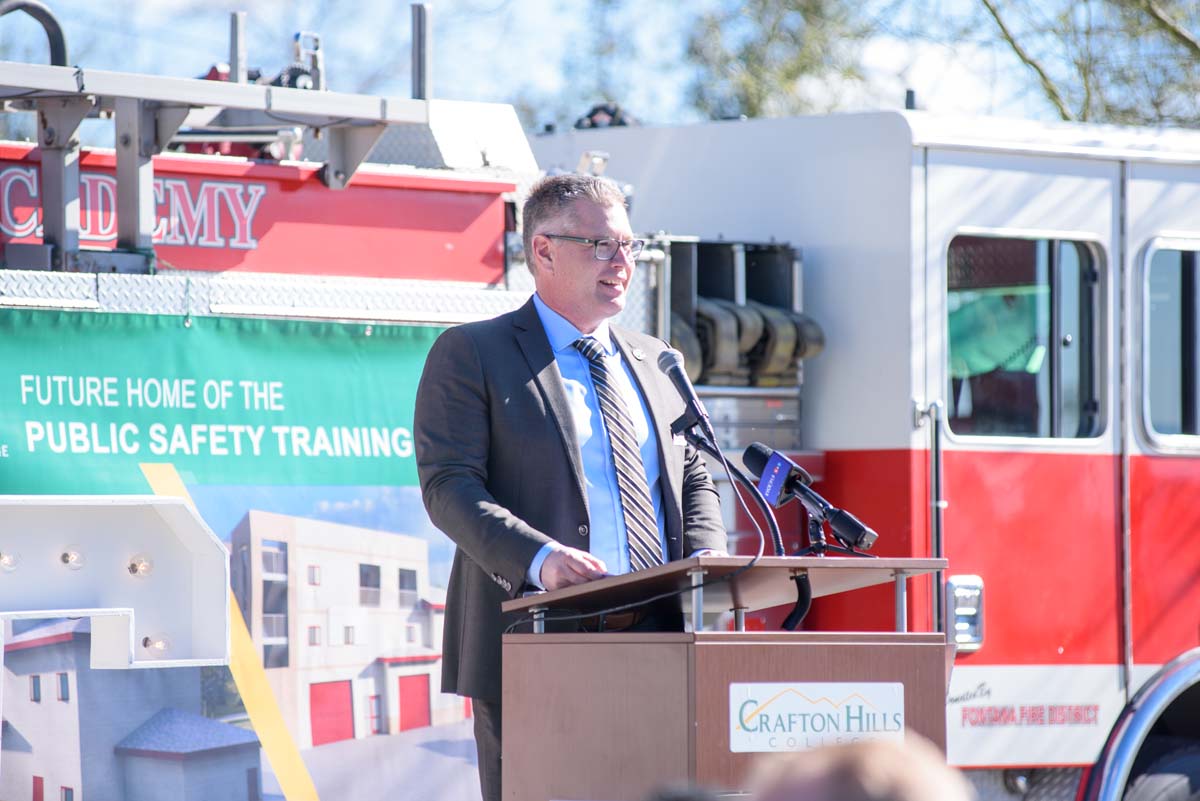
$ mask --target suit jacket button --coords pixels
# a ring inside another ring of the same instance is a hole
[[[578,531],[579,535],[584,537],[588,536],[589,530],[588,526],[585,524],[578,527]]]

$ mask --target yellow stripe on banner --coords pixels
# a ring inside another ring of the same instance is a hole
[[[287,801],[319,801],[317,792],[297,747],[288,730],[237,602],[230,590],[231,672],[249,717]],[[140,467],[155,495],[181,497],[192,503],[186,487],[173,465],[143,463]]]

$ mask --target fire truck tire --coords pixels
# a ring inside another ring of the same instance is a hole
[[[1124,801],[1200,801],[1200,745],[1190,745],[1164,755],[1149,765],[1145,772],[1135,778],[1124,795]]]

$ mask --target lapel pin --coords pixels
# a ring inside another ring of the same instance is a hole
[[[640,361],[645,359],[645,354],[643,350],[639,348],[634,348],[632,351],[632,355],[638,360]]]

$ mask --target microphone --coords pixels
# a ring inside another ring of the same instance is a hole
[[[686,412],[672,427],[673,432],[678,424],[683,423],[681,430],[685,430],[693,425],[699,425],[703,434],[712,442],[716,443],[716,437],[706,410],[697,396],[684,368],[682,355],[674,349],[667,349],[660,354],[657,364],[660,370],[666,374],[685,403]]]
[[[755,441],[743,453],[743,463],[753,475],[760,477],[759,489],[770,504],[778,508],[794,498],[799,500],[811,515],[828,523],[837,539],[851,547],[869,550],[878,538],[878,534],[847,511],[835,507],[808,486],[813,480],[804,469],[785,456]]]
[[[812,483],[812,477],[807,471],[784,456],[760,443],[754,442],[743,453],[743,463],[754,476],[760,477],[759,489],[770,504],[778,509],[798,494],[794,488],[797,483],[806,488]]]
[[[878,538],[878,534],[863,523],[850,513],[844,510],[835,508],[826,519],[835,536],[842,542],[868,551]]]

